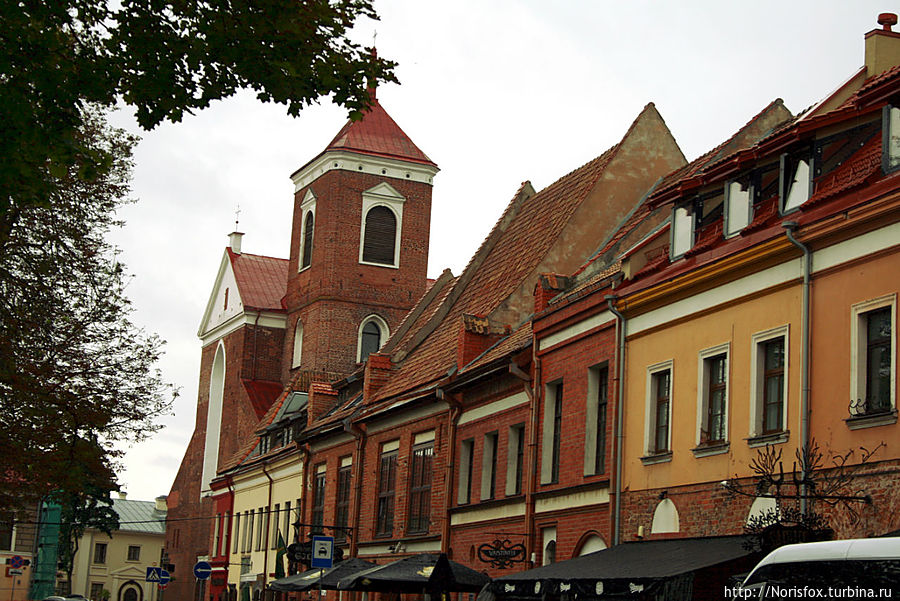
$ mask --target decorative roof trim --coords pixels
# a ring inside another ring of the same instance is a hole
[[[440,170],[436,166],[342,150],[332,150],[324,152],[298,171],[291,175],[291,179],[295,187],[295,194],[329,171],[337,170],[383,176],[433,185],[433,177]]]

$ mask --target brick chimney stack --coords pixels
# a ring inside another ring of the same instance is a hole
[[[873,30],[865,34],[865,56],[866,76],[871,77],[879,74],[895,66],[900,64],[900,33],[892,31],[892,27],[898,23],[898,16],[894,13],[881,13],[878,17],[878,23],[882,28]]]
[[[366,362],[364,380],[364,397],[365,402],[387,382],[391,375],[393,366],[390,355],[379,353],[372,353]]]
[[[328,383],[324,382],[311,382],[308,393],[307,416],[307,426],[313,423],[335,405],[339,393]]]

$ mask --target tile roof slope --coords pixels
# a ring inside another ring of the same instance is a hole
[[[419,149],[388,114],[376,99],[370,109],[366,111],[361,119],[355,121],[349,120],[326,148],[325,152],[332,150],[341,150],[363,154],[398,159],[436,166],[434,162]]]
[[[239,466],[247,459],[259,443],[259,432],[272,423],[284,403],[293,391],[291,386],[285,388],[283,392],[271,406],[266,413],[261,419],[252,433],[248,435],[246,439],[234,454],[219,466],[217,473],[222,474]]]
[[[245,308],[261,310],[283,311],[282,299],[286,292],[288,273],[288,260],[284,259],[244,253],[238,255],[228,248],[228,254]]]
[[[156,502],[113,498],[112,505],[118,516],[120,524],[119,531],[139,532],[153,534],[165,534],[165,526],[166,512],[156,510]]]
[[[283,387],[280,382],[267,381],[263,380],[251,380],[242,378],[241,381],[247,393],[249,399],[258,419],[262,419],[266,414],[275,401],[283,391]]]
[[[437,327],[406,360],[397,366],[395,373],[376,395],[375,400],[381,400],[425,384],[446,374],[456,363],[456,339],[459,320],[462,313],[487,314],[518,287],[544,256],[574,212],[593,188],[619,146],[615,145],[603,154],[568,174],[524,201],[483,261],[474,266],[471,261],[457,282],[464,279],[467,270],[476,270],[446,316]],[[500,218],[498,224],[510,215],[515,199]]]

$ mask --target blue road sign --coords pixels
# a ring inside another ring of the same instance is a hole
[[[205,580],[209,579],[212,570],[211,566],[208,562],[204,561],[198,561],[193,568],[193,572],[195,576],[198,580]]]
[[[162,568],[158,567],[146,567],[146,581],[149,582],[159,583],[161,580],[161,576]]]
[[[312,543],[312,550],[310,568],[322,568],[327,569],[333,567],[334,542],[334,538],[329,536],[313,536]]]
[[[171,578],[170,573],[166,570],[160,568],[160,575],[159,586],[165,586],[170,582]]]

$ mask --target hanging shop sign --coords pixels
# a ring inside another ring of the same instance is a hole
[[[506,569],[512,567],[513,564],[524,562],[526,558],[526,550],[524,544],[520,543],[513,544],[509,539],[496,539],[491,543],[482,544],[478,548],[478,553],[479,559],[483,562],[491,564],[492,567],[499,569]]]

